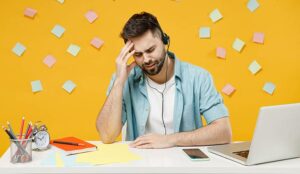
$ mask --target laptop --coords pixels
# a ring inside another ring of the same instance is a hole
[[[300,102],[295,104],[288,104],[282,105],[261,107],[259,112],[259,116],[256,125],[254,134],[251,142],[243,142],[221,145],[209,146],[208,151],[239,163],[245,165],[252,165],[287,159],[295,158],[300,157]]]

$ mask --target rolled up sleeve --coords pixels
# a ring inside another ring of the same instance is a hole
[[[214,85],[212,77],[211,77],[210,73],[206,72],[202,77],[201,76],[202,80],[200,87],[200,107],[199,105],[201,115],[203,115],[207,123],[209,124],[215,120],[216,120],[223,117],[229,116],[228,110],[224,104],[222,96],[218,93]]]

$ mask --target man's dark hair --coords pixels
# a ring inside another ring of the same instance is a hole
[[[161,39],[163,34],[159,23],[156,17],[153,15],[149,13],[145,12],[141,12],[141,13],[134,14],[126,23],[123,28],[123,29],[120,35],[123,39],[125,43],[126,43],[128,39],[140,36],[142,35],[149,30],[151,31],[153,35],[158,36],[159,36]]]

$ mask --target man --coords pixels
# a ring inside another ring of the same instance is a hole
[[[201,68],[181,61],[172,53],[168,51],[170,43],[170,39],[162,30],[155,16],[145,12],[134,15],[128,20],[123,29],[121,36],[126,43],[116,60],[116,72],[111,81],[107,94],[107,98],[98,116],[96,123],[97,129],[104,143],[113,143],[120,133],[123,125],[127,122],[126,140],[133,141],[130,145],[137,148],[166,148],[176,146],[189,146],[198,145],[221,144],[231,142],[231,128],[228,116],[228,112],[219,93],[215,89],[211,75],[205,70]],[[200,115],[203,115],[208,125],[204,127]],[[127,62],[132,55],[135,61],[128,65]]]

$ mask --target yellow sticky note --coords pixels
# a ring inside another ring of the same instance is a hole
[[[98,146],[97,151],[79,154],[77,156],[76,162],[81,163],[100,164],[107,164],[116,163],[129,162],[133,160],[137,160],[142,159],[137,155],[129,151],[129,148],[127,144],[102,144]]]
[[[60,153],[56,152],[55,155],[56,166],[59,167],[64,167],[64,164]]]

